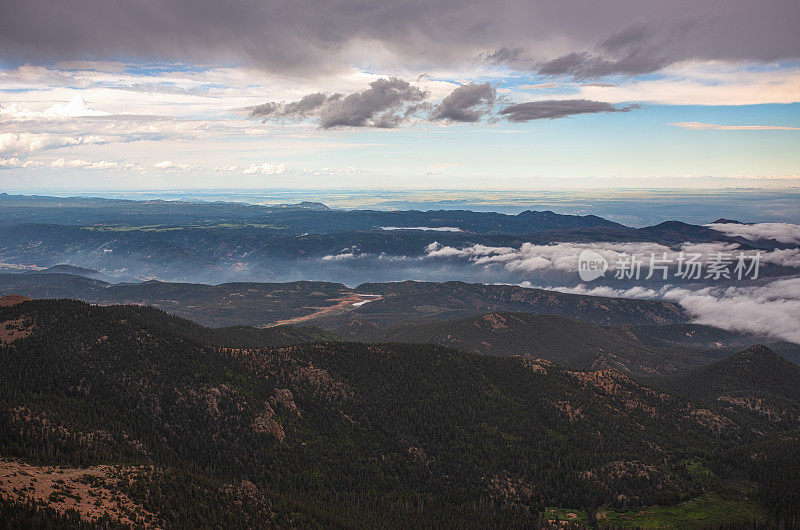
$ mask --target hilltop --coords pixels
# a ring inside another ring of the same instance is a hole
[[[800,427],[800,368],[763,345],[756,345],[723,359],[676,377],[666,379],[662,384],[666,389],[681,395],[713,402],[731,411],[767,419],[771,422],[787,427]]]

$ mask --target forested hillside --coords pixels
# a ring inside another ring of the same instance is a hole
[[[649,389],[618,370],[574,371],[528,357],[488,357],[434,346],[324,342],[274,348],[242,347],[230,338],[145,308],[93,307],[79,301],[26,301],[0,308],[3,338],[0,350],[0,449],[5,521],[12,521],[35,509],[22,503],[39,498],[59,513],[74,507],[87,521],[102,516],[126,523],[146,521],[165,526],[456,526],[460,527],[539,526],[561,514],[573,514],[575,524],[628,525],[645,516],[662,517],[654,505],[712,525],[745,521],[796,521],[796,508],[782,504],[765,472],[773,460],[738,460],[732,455],[758,445],[760,454],[771,455],[794,432],[768,418],[753,417],[742,423],[723,408]],[[56,521],[58,514],[40,511],[37,516]]]
[[[417,324],[398,325],[386,328],[377,328],[358,337],[364,342],[399,342],[423,344],[435,344],[486,355],[527,355],[548,360],[565,367],[580,369],[616,368],[628,373],[641,375],[674,373],[717,360],[720,352],[702,349],[673,347],[669,349],[649,344],[633,332],[634,326],[605,326],[554,315],[500,312],[462,319],[435,321]]]

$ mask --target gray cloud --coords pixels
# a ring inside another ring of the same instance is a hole
[[[569,75],[576,79],[596,78],[616,74],[634,75],[655,72],[680,59],[682,55],[675,53],[668,53],[671,49],[669,45],[684,30],[683,26],[668,34],[659,34],[644,24],[637,24],[628,27],[610,36],[595,46],[592,51],[574,52],[546,62],[538,66],[538,73],[546,75]]]
[[[476,122],[491,113],[496,95],[496,89],[487,81],[482,84],[473,83],[460,86],[444,99],[433,111],[431,118],[435,120],[443,120],[457,122]]]
[[[0,49],[6,64],[45,63],[63,60],[177,61],[195,64],[251,64],[270,71],[316,76],[354,64],[393,65],[424,71],[429,67],[458,65],[479,56],[494,64],[538,64],[543,72],[590,77],[616,72],[631,73],[650,71],[679,60],[771,61],[800,58],[800,35],[796,30],[800,7],[796,0],[698,2],[694,0],[640,0],[555,2],[516,0],[431,0],[427,2],[365,2],[361,0],[292,0],[239,0],[230,3],[213,0],[140,0],[133,2],[37,0],[5,0],[0,3]]]
[[[669,58],[651,49],[642,49],[629,52],[619,58],[607,58],[603,56],[590,54],[589,52],[579,52],[566,55],[545,63],[539,67],[538,73],[545,75],[569,75],[576,79],[583,79],[596,78],[616,74],[634,75],[656,72],[679,59],[675,58]]]
[[[393,128],[408,122],[411,117],[432,121],[475,123],[492,114],[496,100],[496,89],[488,82],[480,84],[474,83],[459,86],[434,107],[427,101],[429,93],[411,85],[406,81],[396,78],[374,80],[368,89],[347,95],[318,93],[310,94],[295,102],[271,102],[247,108],[251,117],[274,121],[293,121],[314,120],[324,129],[339,127],[360,127]],[[498,113],[504,118],[512,122],[521,122],[539,119],[553,119],[580,114],[608,112],[624,112],[636,109],[636,105],[618,107],[606,102],[579,99],[575,100],[553,100],[522,103],[505,107]]]
[[[383,128],[389,128],[396,127],[412,114],[420,109],[420,105],[428,97],[429,93],[411,85],[406,81],[396,78],[377,80],[371,83],[369,89],[348,95],[340,100],[330,101],[322,109],[320,120],[321,127],[328,128],[339,126],[349,126],[353,127],[368,126]]]
[[[322,107],[328,103],[340,100],[341,94],[328,95],[323,93],[313,93],[305,96],[298,101],[289,103],[282,103],[270,102],[249,108],[250,114],[253,117],[290,119],[301,120],[313,117],[317,117]]]
[[[600,43],[598,47],[610,53],[620,52],[630,50],[631,47],[641,45],[648,37],[652,35],[652,31],[646,25],[640,24],[636,24],[630,26],[615,34]]]
[[[512,122],[521,122],[539,119],[552,119],[561,118],[572,115],[591,113],[614,112],[625,112],[638,108],[634,105],[623,107],[616,107],[610,103],[581,99],[576,100],[553,100],[522,103],[506,107],[498,112]]]
[[[368,89],[347,95],[338,94],[328,95],[321,93],[310,94],[295,102],[287,103],[279,103],[271,102],[249,108],[250,116],[268,119],[278,119],[297,120],[314,119],[318,121],[321,128],[348,127],[362,127],[393,128],[400,125],[411,116],[427,107],[428,92],[411,85],[406,81],[396,78],[374,80]]]
[[[483,52],[478,55],[478,60],[485,63],[494,65],[511,64],[516,64],[523,63],[530,60],[525,50],[520,47],[514,48],[504,47],[501,48],[492,52]]]

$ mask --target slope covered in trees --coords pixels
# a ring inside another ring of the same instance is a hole
[[[696,369],[686,374],[656,380],[660,385],[674,393],[714,403],[734,413],[763,418],[786,427],[800,427],[800,368],[764,346],[757,345],[713,363]]]
[[[245,348],[225,343],[227,338],[195,332],[161,312],[124,306],[96,307],[73,301],[41,300],[0,307],[0,324],[16,331],[0,348],[0,457],[27,466],[59,466],[58,473],[113,468],[83,473],[95,492],[109,491],[131,501],[123,516],[167,526],[433,526],[472,527],[542,525],[546,506],[580,509],[599,524],[641,507],[674,505],[711,495],[746,506],[753,521],[775,516],[787,521],[797,516],[792,507],[767,511],[774,497],[757,462],[736,463],[730,452],[751,444],[775,445],[769,437],[790,435],[768,419],[740,423],[723,409],[646,388],[618,370],[576,371],[526,357],[480,356],[435,346],[322,342],[274,348]],[[12,502],[14,519],[26,515],[28,491],[4,489],[5,502]],[[66,480],[47,505],[58,511],[62,498],[77,494]],[[748,498],[757,491],[761,505]]]
[[[474,353],[505,356],[516,355],[527,355],[548,360],[565,367],[584,369],[616,368],[635,375],[667,374],[681,371],[716,360],[721,353],[693,347],[676,347],[666,348],[652,344],[637,334],[635,326],[606,326],[559,316],[501,312],[467,318],[411,324],[365,330],[358,338],[366,342],[399,342],[442,345]]]

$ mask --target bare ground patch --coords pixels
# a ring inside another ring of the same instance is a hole
[[[45,504],[62,513],[72,509],[77,511],[83,519],[94,521],[106,515],[125,524],[133,525],[134,523],[156,529],[158,519],[155,515],[134,502],[117,488],[119,480],[145,471],[141,467],[116,467],[103,465],[86,468],[69,468],[57,466],[36,466],[13,460],[0,460],[0,495],[10,500],[22,502],[33,501],[39,504]]]

